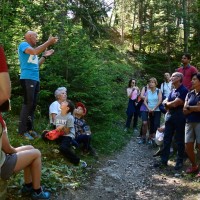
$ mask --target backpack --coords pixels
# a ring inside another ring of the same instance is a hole
[[[140,94],[137,98],[137,102],[136,100],[137,104],[137,109],[139,110],[144,101],[145,100],[141,99]],[[147,86],[145,86],[145,94],[147,90]]]
[[[49,140],[54,140],[58,138],[63,135],[64,135],[64,131],[59,131],[55,129],[56,130],[52,130],[46,133],[44,137],[48,139]]]

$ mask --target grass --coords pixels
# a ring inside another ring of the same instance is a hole
[[[58,145],[54,141],[50,141],[46,142],[39,138],[32,141],[26,140],[18,135],[17,131],[18,125],[18,116],[15,116],[11,113],[7,113],[3,115],[8,128],[8,135],[11,143],[14,147],[31,144],[32,145],[40,150],[42,154],[42,184],[52,192],[56,196],[59,191],[65,188],[71,188],[75,189],[81,186],[84,181],[94,172],[97,161],[94,157],[81,155],[79,150],[76,150],[82,160],[86,161],[89,166],[85,169],[75,166],[70,163],[60,154],[58,150]],[[92,137],[92,145],[96,150],[99,156],[99,160],[118,151],[128,142],[132,135],[130,132],[124,133],[122,128],[124,123],[123,121],[116,124],[110,124],[98,126],[94,129],[94,124],[92,124],[92,130],[96,130],[95,131]],[[19,193],[20,188],[23,183],[23,172],[22,172],[12,177],[9,183],[9,199],[13,199],[22,198]],[[38,117],[35,121],[35,130],[40,133],[48,127],[48,119],[44,117]]]

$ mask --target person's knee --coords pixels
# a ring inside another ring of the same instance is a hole
[[[63,152],[68,152],[69,151],[69,147],[66,145],[60,145],[60,151]]]
[[[39,158],[37,157],[41,157],[41,152],[37,149],[31,149],[31,150],[35,156],[35,157]]]
[[[27,150],[36,149],[31,145],[26,145]]]

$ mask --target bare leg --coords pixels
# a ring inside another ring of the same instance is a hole
[[[185,146],[185,150],[191,163],[192,163],[192,166],[195,167],[196,165],[195,157],[194,150],[194,142],[188,142],[190,143],[186,143]],[[199,144],[198,145],[199,147]]]
[[[39,150],[35,149],[28,149],[30,150],[21,151],[17,152],[17,162],[14,171],[16,173],[22,170],[24,170],[24,175],[25,183],[29,183],[32,182],[33,184],[33,188],[36,189],[40,188],[41,172],[41,154]]]
[[[142,137],[145,138],[146,138],[146,136],[148,125],[147,121],[143,121],[142,124]]]
[[[31,145],[24,145],[26,146],[21,146],[14,149],[18,152],[32,149],[36,149]]]
[[[24,168],[24,181],[27,185],[27,183],[32,183],[31,172],[29,167],[25,167],[27,168]],[[34,147],[30,145],[24,145],[26,146],[22,146],[15,148],[17,152],[19,152],[27,150],[34,149]]]

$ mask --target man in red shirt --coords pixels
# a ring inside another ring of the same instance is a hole
[[[4,84],[6,83],[10,83],[10,80],[7,67],[5,54],[4,53],[3,47],[0,44],[0,95],[1,93],[0,98],[0,105],[10,98],[11,92],[10,84]]]
[[[192,79],[192,75],[198,72],[197,68],[191,65],[190,66],[191,55],[188,53],[184,54],[183,53],[182,60],[182,66],[177,69],[177,73],[178,72],[182,73],[184,77],[183,78],[183,85],[189,90],[191,90],[192,85],[191,81]]]

